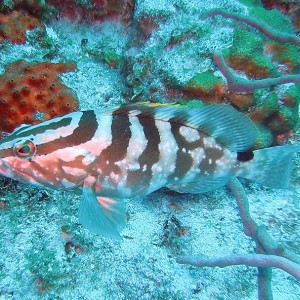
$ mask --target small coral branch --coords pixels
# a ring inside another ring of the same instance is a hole
[[[216,10],[211,10],[205,13],[202,18],[205,19],[211,17],[217,16],[218,15],[227,18],[242,22],[250,26],[255,28],[271,39],[282,43],[292,43],[298,46],[300,46],[300,38],[293,34],[282,32],[273,28],[266,23],[250,16],[242,16],[242,15],[230,12],[227,12],[221,9],[214,9]]]
[[[279,268],[295,277],[298,280],[300,280],[300,256],[294,253],[285,250],[285,249],[282,245],[275,242],[267,232],[264,226],[258,226],[251,216],[249,210],[249,202],[244,189],[240,182],[236,178],[232,178],[228,184],[229,188],[233,194],[236,200],[243,226],[244,233],[255,241],[256,245],[256,254],[231,255],[219,258],[208,258],[202,255],[178,257],[176,261],[181,264],[187,264],[199,267],[223,267],[237,265],[244,265],[258,268],[258,298],[261,300],[269,300],[273,299],[271,284],[272,268]]]
[[[187,264],[199,267],[221,267],[221,268],[234,265],[245,265],[255,267],[264,267],[262,268],[270,267],[274,267],[279,268],[292,275],[298,280],[300,280],[300,266],[297,264],[285,258],[274,255],[256,254],[246,254],[244,255],[230,255],[219,258],[208,258],[204,256],[200,255],[192,256],[185,256],[177,258],[177,262],[181,264]]]
[[[237,76],[233,74],[227,65],[222,55],[214,53],[213,58],[215,63],[225,77],[227,81],[228,88],[230,91],[237,92],[251,93],[253,90],[261,88],[266,88],[287,83],[300,83],[300,74],[290,75],[286,75],[279,77],[275,78],[271,78],[256,80],[248,80]]]
[[[255,241],[259,251],[270,254],[284,257],[300,265],[300,256],[294,253],[290,252],[285,249],[283,245],[276,243],[271,237],[266,230],[265,226],[260,226],[254,221],[250,215],[249,208],[249,203],[248,198],[242,185],[237,178],[232,178],[228,184],[228,186],[235,198],[238,206],[239,212],[243,225],[243,229],[245,234],[250,237]]]

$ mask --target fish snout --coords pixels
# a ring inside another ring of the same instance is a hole
[[[10,173],[12,173],[10,169],[7,164],[7,162],[6,164],[3,158],[0,158],[0,175],[2,175],[2,176],[11,178],[10,174],[11,176],[12,174]]]

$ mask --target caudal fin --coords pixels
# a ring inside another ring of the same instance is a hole
[[[290,175],[292,167],[292,159],[294,153],[300,151],[300,145],[296,145],[294,146],[281,146],[262,149],[256,150],[254,152],[254,157],[249,164],[249,172],[245,172],[244,177],[259,183],[265,186],[273,188],[287,188],[290,181]]]

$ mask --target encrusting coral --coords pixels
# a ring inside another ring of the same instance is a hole
[[[31,30],[35,28],[44,28],[45,26],[37,19],[22,12],[14,11],[8,14],[4,14],[0,13],[0,44],[5,42],[9,42],[19,44],[25,44],[26,40],[26,31]]]
[[[75,77],[66,76],[66,81],[76,89],[83,109],[134,101],[173,102],[189,107],[195,107],[217,103],[231,105],[250,117],[256,124],[259,134],[254,148],[262,148],[276,144],[291,136],[298,120],[300,63],[299,12],[291,11],[299,7],[298,0],[205,0],[170,0],[164,1],[144,0],[6,0],[0,3],[1,18],[7,20],[8,38],[0,40],[2,70],[7,66],[5,73],[0,78],[0,133],[10,132],[22,123],[36,123],[77,109],[78,103],[72,91],[61,82],[58,75],[76,69],[74,64],[54,64],[46,62],[32,62],[38,60],[66,61],[75,58],[79,69]],[[178,258],[177,262],[205,266],[248,265],[258,267],[259,299],[272,299],[271,278],[272,268],[280,268],[300,279],[299,258],[287,249],[297,251],[299,210],[297,193],[257,189],[252,184],[248,190],[251,207],[251,216],[248,201],[238,182],[230,181],[229,188],[236,198],[245,234],[255,242],[256,250],[254,255],[253,244],[238,235],[241,229],[231,209],[232,201],[222,191],[193,198],[188,195],[181,195],[183,208],[169,210],[167,204],[173,205],[175,196],[163,194],[162,205],[160,192],[141,205],[138,198],[128,212],[127,217],[130,221],[123,243],[119,246],[97,240],[80,229],[74,216],[77,212],[79,200],[76,196],[58,193],[48,195],[40,189],[25,188],[21,184],[1,180],[0,185],[0,211],[5,243],[1,243],[0,277],[1,283],[0,293],[3,297],[30,298],[38,297],[88,298],[92,295],[101,299],[105,294],[113,297],[142,298],[147,296],[158,299],[198,297],[236,299],[253,297],[253,274],[244,269],[231,268],[229,276],[215,274],[206,268],[203,272],[192,268],[178,268],[173,259],[179,254],[197,253],[199,249],[210,258],[187,256]],[[290,291],[297,300],[300,290],[293,280],[274,272],[274,299]],[[21,26],[21,15],[28,24],[43,24],[35,27]],[[116,91],[112,82],[122,83]],[[80,276],[73,270],[82,266]],[[20,61],[7,65],[17,59],[25,59],[31,62]],[[19,238],[17,248],[14,241],[11,236]],[[197,229],[190,230],[190,224],[197,224]],[[224,253],[242,253],[223,257]],[[39,31],[45,32],[40,41]],[[288,246],[275,243],[277,239]],[[26,36],[26,31],[37,28]],[[49,47],[49,54],[43,55]]]
[[[0,126],[0,130],[4,132],[11,132],[18,126],[24,123],[34,124],[69,112],[77,110],[78,104],[76,97],[72,90],[62,83],[58,75],[62,73],[75,70],[76,66],[74,63],[60,63],[56,64],[48,62],[42,63],[30,63],[23,61],[19,61],[11,64],[7,67],[5,73],[0,78],[0,109],[1,113]]]
[[[291,20],[295,28],[296,32],[300,32],[300,2],[297,0],[261,0],[261,3],[265,9],[277,9],[284,14],[288,16]]]
[[[121,20],[125,22],[132,20],[133,8],[132,0],[122,0],[118,1],[114,0],[96,1],[98,0],[84,1],[78,1],[70,0],[64,1],[50,0],[47,1],[48,9],[53,8],[53,14],[56,14],[63,18],[74,21],[83,22],[87,20],[93,22],[98,21],[102,21],[109,18]]]
[[[243,0],[236,9],[214,8],[202,9],[197,21],[187,16],[183,16],[179,27],[172,26],[171,12],[142,13],[138,14],[138,29],[141,39],[134,43],[139,44],[145,42],[142,54],[130,57],[126,63],[132,70],[129,84],[133,83],[133,101],[148,100],[159,103],[162,99],[166,102],[180,101],[184,100],[188,103],[192,100],[197,99],[205,103],[223,103],[232,105],[253,119],[257,124],[259,138],[254,148],[261,148],[270,146],[276,142],[278,135],[283,134],[293,129],[298,119],[298,108],[300,93],[296,87],[300,80],[300,62],[299,55],[300,39],[295,33],[291,21],[277,10],[267,10],[261,6],[260,1],[250,0]],[[153,57],[154,50],[158,53]],[[151,40],[151,46],[146,42]],[[292,101],[285,101],[288,97]]]

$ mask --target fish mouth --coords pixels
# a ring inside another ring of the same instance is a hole
[[[20,170],[16,170],[14,166],[8,162],[3,160],[4,159],[0,159],[0,175],[11,179],[16,180],[23,182],[29,182],[32,184],[39,185],[39,184],[34,178]]]
[[[7,175],[7,169],[6,165],[2,159],[0,159],[0,175],[4,176],[5,177],[10,177],[8,176]]]
[[[39,187],[55,190],[72,190],[76,189],[82,185],[85,180],[87,176],[86,176],[80,180],[69,187],[67,187],[56,185],[50,181],[45,180],[37,181],[35,177],[29,172],[25,172],[19,169],[20,168],[16,169],[9,161],[0,158],[0,175],[13,180],[19,181],[26,184],[30,184]]]
[[[28,175],[23,172],[19,170],[17,171],[14,167],[13,165],[8,162],[1,159],[0,162],[0,173],[2,176],[17,180],[22,180],[21,178],[23,177],[28,178]],[[18,176],[21,175],[23,176]]]
[[[38,187],[55,190],[73,190],[81,186],[86,178],[86,177],[81,180],[77,183],[74,183],[72,186],[68,187],[57,186],[54,184],[46,180],[38,181],[37,181],[35,177],[30,174],[30,172],[25,172],[19,169],[16,169],[11,163],[6,160],[2,159],[0,159],[0,175],[9,178],[13,180],[19,181],[26,184],[30,184]]]

